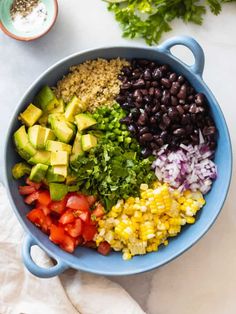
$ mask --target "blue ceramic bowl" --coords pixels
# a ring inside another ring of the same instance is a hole
[[[202,79],[202,75],[204,64],[204,54],[202,49],[194,39],[187,37],[175,37],[155,48],[145,47],[110,47],[90,50],[74,54],[57,63],[42,74],[30,87],[20,101],[14,114],[6,137],[5,156],[5,179],[12,207],[27,234],[23,247],[23,261],[30,272],[40,277],[51,277],[59,274],[69,267],[97,274],[110,275],[129,275],[144,272],[158,267],[170,261],[188,249],[204,235],[214,222],[222,207],[226,197],[230,182],[232,166],[232,155],[230,139],[225,120],[217,101]],[[185,76],[198,92],[204,93],[208,100],[219,134],[218,144],[215,157],[215,161],[218,167],[218,178],[214,183],[211,191],[206,197],[206,204],[199,214],[194,225],[184,227],[181,233],[175,238],[171,239],[168,246],[160,248],[158,252],[150,253],[143,256],[135,256],[131,261],[123,261],[120,253],[112,252],[109,256],[105,257],[90,249],[78,247],[73,255],[63,251],[51,242],[48,237],[26,219],[26,214],[29,210],[18,192],[19,181],[12,180],[11,168],[19,159],[15,151],[12,139],[13,132],[20,126],[17,117],[32,100],[39,90],[45,85],[53,86],[61,77],[67,73],[70,66],[81,63],[89,59],[99,58],[144,58],[156,60],[160,63],[167,63],[177,72]],[[52,257],[56,260],[57,264],[51,268],[45,269],[35,264],[30,255],[30,250],[33,245],[38,245]],[[188,66],[172,55],[170,49],[176,45],[184,45],[192,51],[195,61],[194,66]]]

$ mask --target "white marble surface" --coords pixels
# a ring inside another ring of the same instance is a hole
[[[236,202],[236,194],[232,192],[236,186],[234,175],[229,195],[222,212],[214,226],[204,238],[188,252],[169,264],[155,271],[135,276],[115,278],[113,279],[118,282],[138,301],[146,312],[150,314],[211,314],[232,314],[236,313],[235,291],[236,287],[236,274],[235,270],[236,262],[236,212],[234,206]],[[105,3],[99,0],[75,0],[65,1],[59,0],[59,15],[56,25],[47,36],[31,43],[17,42],[0,33],[0,106],[1,110],[0,121],[0,170],[1,180],[3,165],[2,150],[5,132],[12,112],[19,98],[25,90],[39,74],[49,66],[63,57],[82,49],[129,42],[121,38],[120,30],[110,13],[105,10]],[[167,34],[165,38],[175,35],[190,35],[196,38],[204,48],[206,59],[204,75],[205,80],[216,96],[223,110],[231,133],[232,142],[234,147],[236,140],[236,102],[235,98],[236,84],[236,3],[225,5],[222,13],[218,18],[208,14],[202,27],[198,27],[194,25],[185,25],[178,20],[173,26],[173,31]],[[178,50],[178,55],[189,60],[190,55],[183,50]],[[132,44],[139,44],[140,42],[133,40]]]

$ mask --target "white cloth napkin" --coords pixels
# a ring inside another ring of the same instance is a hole
[[[0,183],[0,314],[40,314],[44,313],[51,314],[127,314],[145,314],[139,306],[122,287],[104,277],[88,274],[73,270],[68,270],[59,277],[47,279],[41,279],[34,276],[24,267],[21,257],[21,249],[24,233],[11,208],[7,198],[5,189]],[[40,266],[51,264],[50,260],[42,250],[37,247],[32,247],[32,253],[34,258]]]

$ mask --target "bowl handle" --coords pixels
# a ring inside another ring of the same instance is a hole
[[[24,240],[22,251],[23,260],[26,267],[31,273],[38,277],[43,278],[48,278],[56,276],[60,274],[68,268],[68,266],[61,261],[61,260],[57,258],[56,260],[57,264],[55,266],[48,268],[44,268],[37,265],[33,260],[31,256],[31,247],[38,244],[29,236],[26,236]]]
[[[190,49],[193,54],[195,59],[195,63],[191,66],[186,65],[190,68],[190,70],[201,77],[203,73],[205,59],[203,50],[196,40],[191,37],[185,36],[177,36],[179,37],[174,37],[167,40],[165,42],[158,46],[158,49],[166,53],[171,54],[172,54],[170,50],[173,47],[177,45],[182,45]]]

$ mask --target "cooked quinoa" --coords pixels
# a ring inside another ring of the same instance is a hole
[[[70,73],[57,83],[56,91],[57,97],[62,97],[66,104],[75,95],[83,101],[87,106],[87,111],[92,111],[96,108],[105,104],[108,106],[112,104],[116,96],[118,95],[121,82],[118,80],[118,76],[123,66],[130,64],[127,60],[117,58],[109,60],[102,59],[90,60],[78,65],[70,67]]]

